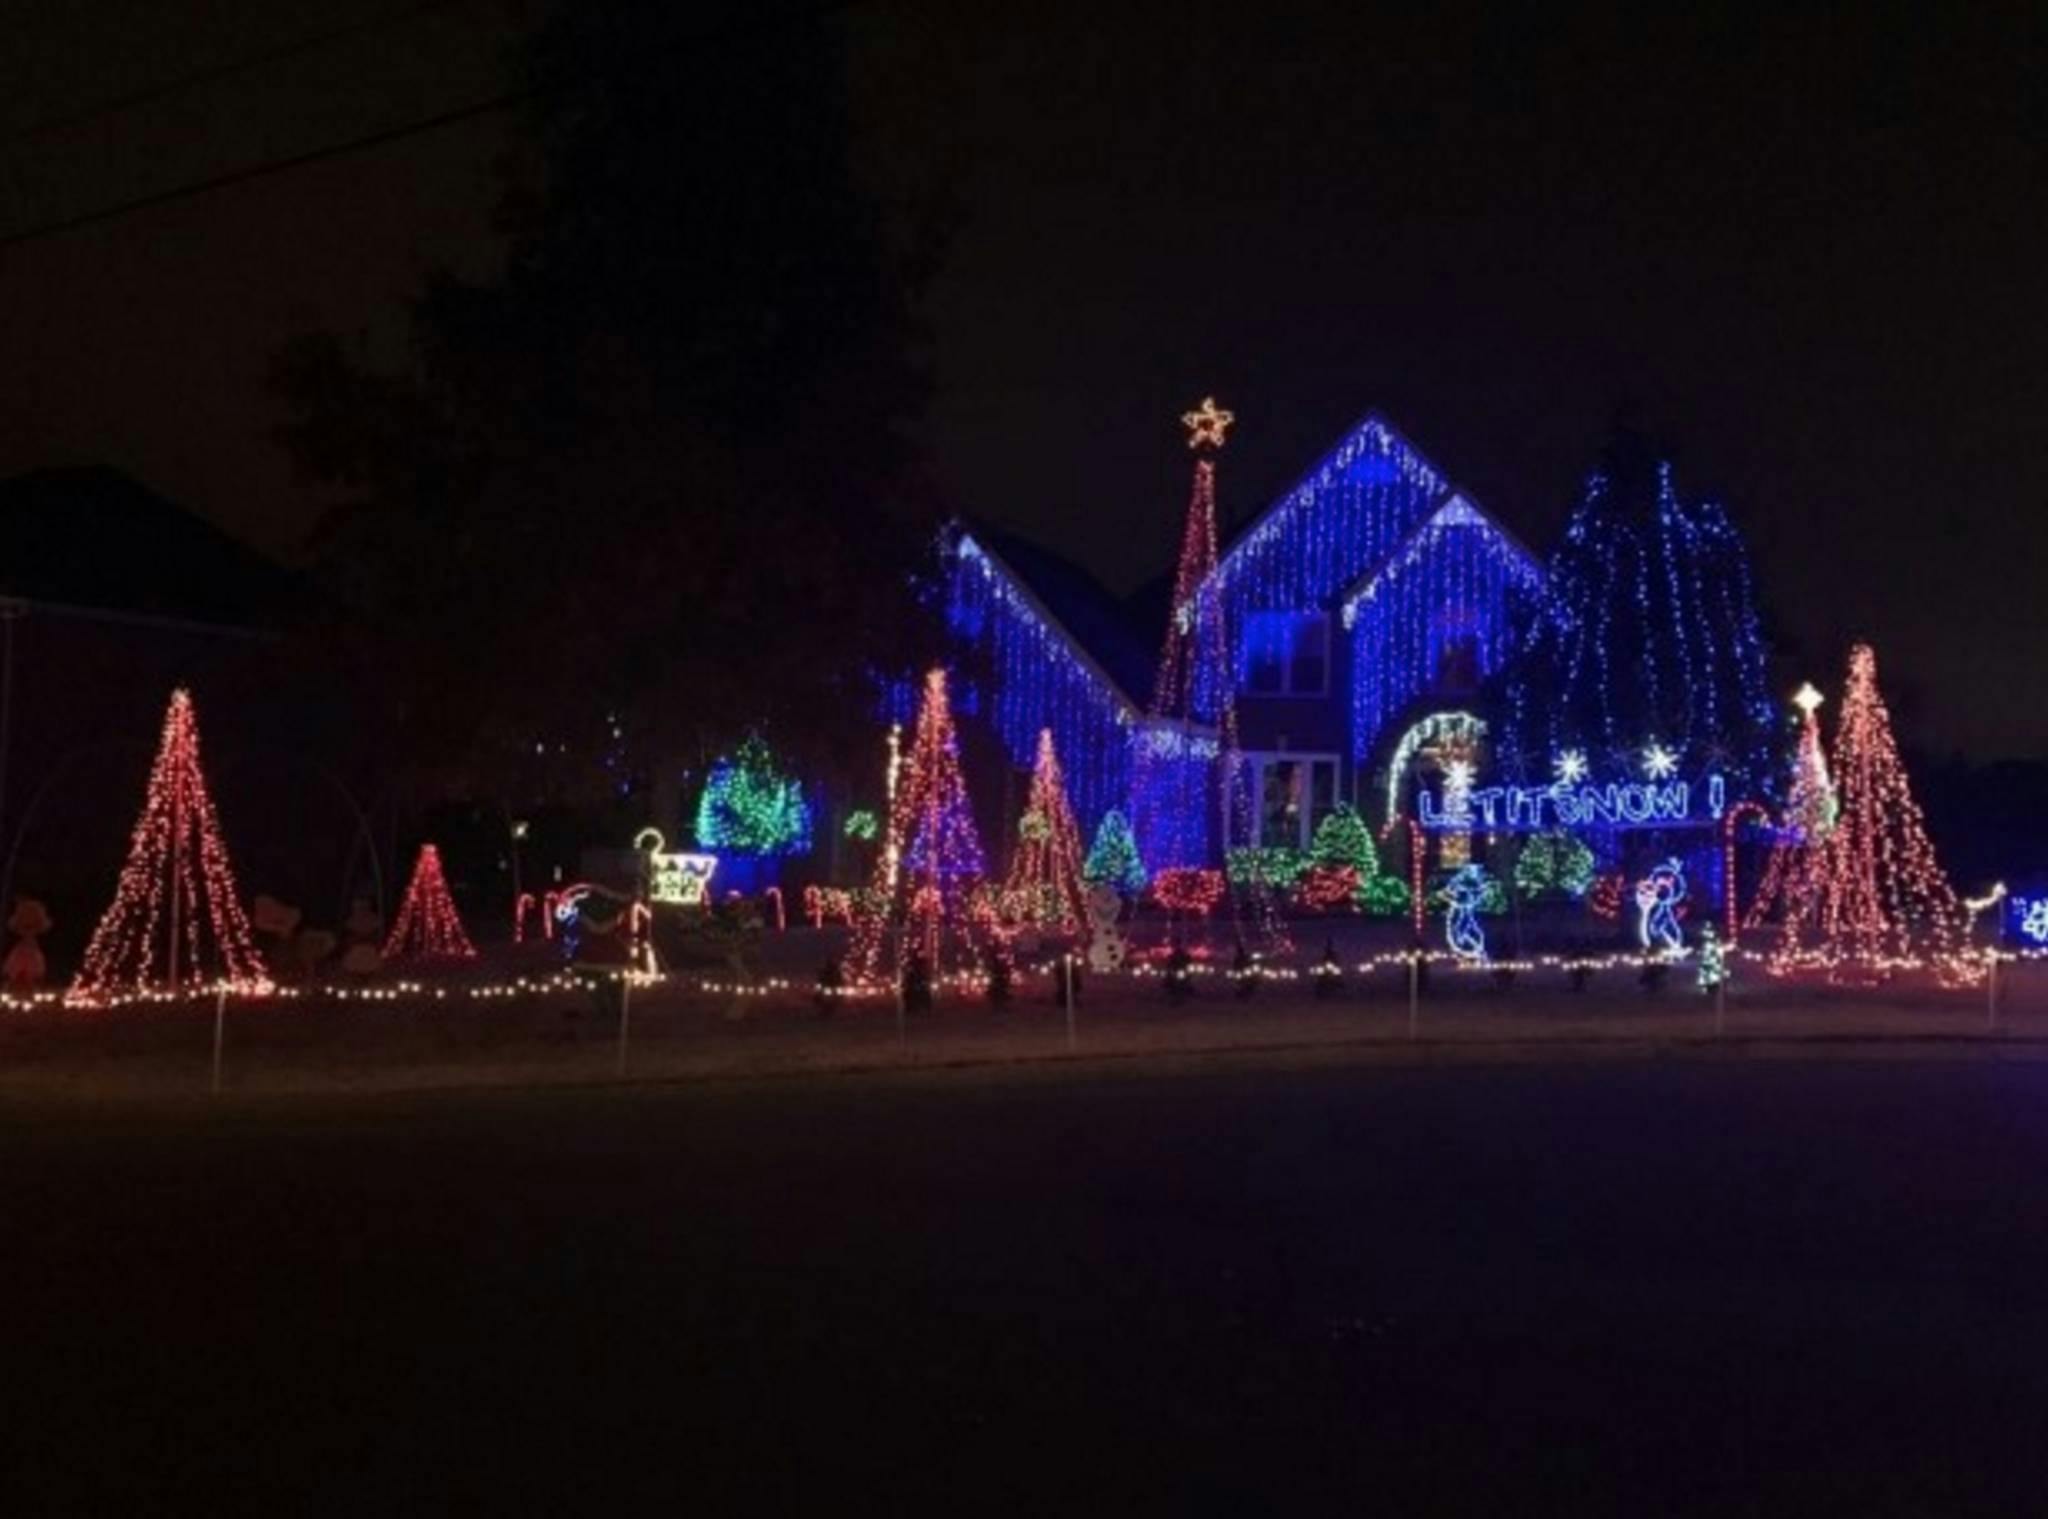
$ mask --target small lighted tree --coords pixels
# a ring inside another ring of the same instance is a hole
[[[474,959],[477,953],[466,932],[447,885],[436,844],[423,844],[390,934],[381,953],[386,961],[409,959]]]
[[[1810,897],[1828,833],[1835,819],[1836,799],[1823,748],[1817,712],[1824,698],[1809,682],[1792,699],[1801,711],[1800,731],[1781,829],[1774,843],[1746,921],[1753,927],[1766,922],[1774,915],[1797,910],[1794,905]]]
[[[1032,923],[1072,933],[1086,920],[1080,838],[1050,729],[1041,730],[1032,780],[1005,894]]]
[[[719,759],[709,773],[696,815],[695,832],[698,844],[705,849],[744,855],[769,856],[803,853],[812,846],[812,813],[799,782],[783,773],[766,744],[757,736],[750,736],[733,755]]]
[[[220,983],[242,991],[268,989],[269,979],[238,896],[226,846],[202,771],[196,717],[189,692],[179,688],[171,697],[145,796],[113,900],[95,929],[68,998],[87,1003],[130,992]]]
[[[1120,810],[1110,809],[1101,819],[1083,868],[1084,879],[1088,882],[1110,885],[1126,897],[1134,897],[1145,889],[1148,879],[1128,820]]]

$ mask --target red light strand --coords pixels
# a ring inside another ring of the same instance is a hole
[[[397,916],[382,951],[384,960],[427,959],[474,959],[478,954],[467,934],[448,888],[436,844],[422,844]]]
[[[271,985],[237,892],[228,854],[202,771],[196,718],[189,692],[179,688],[172,694],[141,810],[112,901],[94,930],[68,998],[89,1003],[124,994],[219,983],[243,993],[266,991]]]

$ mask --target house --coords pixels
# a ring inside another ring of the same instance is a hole
[[[1384,783],[1415,757],[1403,735],[1444,730],[1508,659],[1542,600],[1540,561],[1386,422],[1368,415],[1222,551],[1201,592],[1220,619],[1251,816],[1232,830],[1235,840],[1305,849],[1319,821],[1342,800],[1377,818]],[[1126,652],[1132,637],[1101,599],[1052,582],[1022,548],[982,528],[957,523],[947,537],[947,619],[965,657],[986,674],[968,715],[990,725],[1014,768],[1028,768],[1040,727],[1052,728],[1084,829],[1111,807],[1129,807],[1138,752],[1196,762],[1214,751],[1213,729],[1197,721],[1153,721],[1151,682]],[[1155,651],[1167,630],[1148,630]]]

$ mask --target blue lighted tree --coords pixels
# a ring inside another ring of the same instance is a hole
[[[1720,504],[1680,498],[1669,459],[1640,434],[1618,430],[1584,488],[1548,565],[1549,595],[1507,677],[1503,754],[1526,775],[1548,778],[1552,757],[1569,748],[1595,756],[1602,769],[1657,742],[1687,771],[1718,770],[1737,794],[1761,794],[1774,780],[1775,727],[1765,681],[1765,649],[1744,542]]]

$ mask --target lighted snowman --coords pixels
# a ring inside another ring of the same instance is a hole
[[[1119,970],[1125,965],[1126,944],[1117,923],[1124,904],[1119,893],[1107,883],[1095,883],[1086,890],[1085,904],[1089,921],[1087,956],[1090,970],[1098,973]]]

